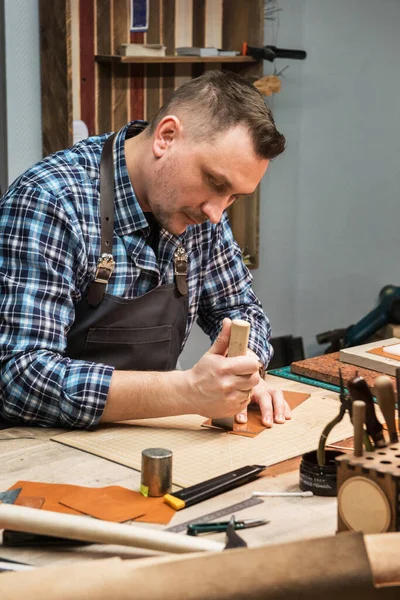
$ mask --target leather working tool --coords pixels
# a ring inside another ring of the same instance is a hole
[[[357,371],[355,377],[347,381],[347,387],[352,400],[361,400],[365,402],[366,406],[366,426],[367,434],[371,437],[376,448],[381,448],[386,447],[386,443],[383,432],[383,426],[378,420],[376,416],[373,396],[369,387],[364,378],[358,375]],[[366,444],[367,450],[370,451],[373,449]],[[365,442],[367,441],[367,437],[365,435]]]
[[[228,526],[231,521],[220,521],[222,522],[200,523],[192,523],[188,525],[187,530],[187,534],[190,535],[195,536],[202,533],[213,533],[227,531]],[[235,530],[245,529],[250,528],[257,527],[269,523],[266,519],[247,519],[239,521],[235,520],[233,515],[233,526]]]
[[[266,469],[266,465],[250,465],[246,466],[183,489],[176,493],[164,495],[164,502],[176,510],[180,510],[187,507],[208,499],[256,479],[261,472]]]
[[[339,368],[340,386],[340,392],[339,396],[340,402],[340,407],[339,414],[331,421],[326,425],[321,435],[317,452],[318,463],[321,467],[325,465],[325,446],[327,438],[329,434],[332,430],[343,418],[347,410],[352,421],[352,399],[345,393],[345,389],[342,374]]]
[[[376,396],[387,426],[390,440],[391,443],[398,443],[398,436],[396,428],[395,415],[395,408],[396,400],[391,378],[386,375],[383,375],[376,378],[374,386]]]
[[[239,319],[233,319],[231,326],[231,330],[227,357],[245,356],[247,351],[250,328],[250,324],[246,321]],[[229,417],[217,418],[213,418],[211,422],[213,426],[231,430],[233,429],[235,416],[230,416]]]
[[[225,550],[228,549],[243,547],[247,547],[247,543],[236,533],[235,528],[235,519],[233,515],[230,520],[226,532],[226,543]]]

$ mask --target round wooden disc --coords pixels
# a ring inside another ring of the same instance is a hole
[[[373,481],[363,477],[355,476],[345,481],[340,488],[338,496],[338,504],[339,514],[348,528],[355,531],[360,531],[365,534],[380,533],[386,532],[390,526],[391,516],[391,510],[389,502],[385,494],[377,484]]]

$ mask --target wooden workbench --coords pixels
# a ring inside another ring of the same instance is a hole
[[[12,430],[0,430],[0,491],[4,491],[18,480],[29,480],[53,483],[63,483],[99,487],[116,484],[135,490],[139,489],[140,473],[132,469],[51,441],[50,437],[63,430],[35,428],[19,428]],[[239,532],[241,536],[253,547],[334,534],[336,530],[336,498],[314,497],[308,498],[264,498],[264,503],[244,510],[237,514],[237,518],[266,518],[271,522],[264,526]],[[277,467],[271,467],[271,475],[189,508],[178,512],[168,526],[159,528],[166,528],[215,511],[227,506],[250,498],[252,490],[273,491],[298,491],[298,470],[299,460],[293,459],[283,466],[282,472],[274,476]],[[0,547],[0,556],[36,565],[45,565],[53,563],[65,563],[84,559],[103,558],[116,555],[126,558],[131,557],[149,556],[150,552],[124,547],[92,545],[75,548],[29,549]],[[316,391],[312,386],[269,376],[271,382],[275,387],[307,392]],[[17,435],[17,439],[4,439],[5,434],[12,431]],[[224,541],[224,534],[214,534],[212,539]],[[334,392],[326,392],[330,397],[338,397]]]

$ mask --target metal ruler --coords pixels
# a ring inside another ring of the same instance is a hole
[[[229,514],[233,514],[251,506],[262,504],[263,500],[256,497],[252,497],[246,500],[226,507],[217,511],[198,517],[196,517],[186,522],[167,528],[166,531],[173,532],[179,532],[185,530],[189,524],[196,523],[201,523],[210,522],[220,518]]]

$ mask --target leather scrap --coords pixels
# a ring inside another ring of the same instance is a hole
[[[21,488],[21,504],[56,512],[80,515],[85,514],[103,520],[115,522],[123,522],[129,520],[136,520],[151,523],[168,524],[176,512],[164,503],[162,498],[145,498],[140,492],[127,489],[120,486],[108,486],[100,488],[95,488],[65,484],[57,484],[40,482],[18,481],[10,490]]]
[[[233,426],[233,430],[227,431],[229,433],[235,435],[241,435],[247,437],[254,437],[263,431],[268,428],[261,422],[261,414],[257,404],[251,404],[248,406],[247,419],[247,423],[238,423],[234,421]],[[288,403],[292,411],[303,402],[310,397],[309,393],[284,390],[283,393],[285,399]],[[212,424],[212,420],[209,419],[204,422],[202,426],[219,429]]]

